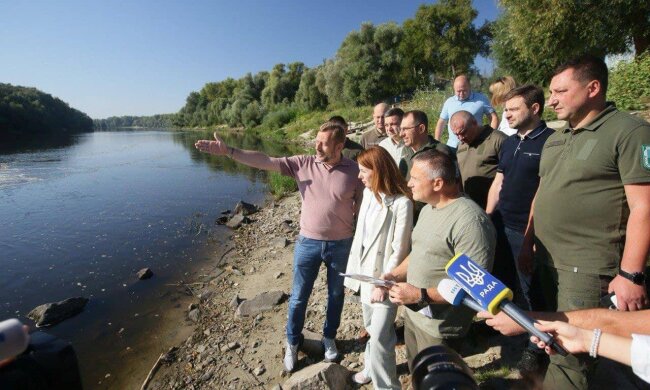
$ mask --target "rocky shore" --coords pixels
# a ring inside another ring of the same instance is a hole
[[[363,336],[361,308],[357,297],[346,291],[346,301],[336,342],[343,357],[339,364],[322,362],[322,353],[319,341],[326,307],[326,284],[324,267],[317,280],[308,307],[304,331],[305,339],[296,372],[289,374],[283,372],[282,361],[288,296],[291,286],[294,241],[299,231],[300,200],[297,193],[278,201],[272,202],[254,214],[247,216],[248,222],[235,230],[230,241],[223,246],[208,269],[197,280],[185,285],[195,299],[187,309],[187,321],[195,325],[194,333],[183,343],[162,354],[150,373],[146,389],[231,389],[354,388],[348,377],[363,366],[363,352],[366,340]],[[522,339],[509,339],[495,334],[480,323],[476,323],[463,348],[460,352],[481,382],[481,388],[490,389],[531,388],[531,382],[520,379],[516,370],[512,369],[520,354]],[[397,348],[398,372],[404,388],[410,387],[404,345],[400,342]],[[403,333],[398,325],[398,336]],[[361,388],[373,388],[368,385]]]

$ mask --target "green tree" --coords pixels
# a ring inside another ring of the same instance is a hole
[[[403,24],[404,36],[399,49],[403,62],[403,80],[407,85],[414,87],[428,83],[431,76],[436,75],[444,77],[452,77],[460,73],[464,73],[469,71],[477,54],[487,55],[488,51],[489,30],[485,25],[478,29],[472,23],[479,13],[472,7],[471,0],[442,0],[434,4],[420,6],[413,19],[407,19]]]
[[[553,69],[571,57],[586,53],[602,56],[626,52],[633,44],[638,55],[647,50],[650,39],[650,2],[633,0],[584,0],[576,1],[554,0],[499,0],[504,12],[494,25],[494,40],[492,49],[499,66],[511,73],[521,82],[547,83]]]
[[[339,105],[350,104],[354,105],[371,104],[394,95],[401,90],[398,78],[401,67],[399,54],[397,50],[402,36],[402,29],[396,24],[391,22],[375,26],[370,23],[363,23],[359,31],[353,31],[346,37],[338,50],[334,60],[326,62],[317,76],[317,84],[320,90],[327,95],[329,102]]]
[[[295,103],[300,107],[306,110],[311,111],[325,108],[327,105],[327,96],[319,90],[316,81],[318,69],[307,69],[302,74],[299,87],[295,97]]]

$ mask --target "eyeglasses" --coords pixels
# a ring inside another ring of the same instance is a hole
[[[407,127],[403,127],[402,125],[401,130],[407,130],[414,129],[421,125],[421,123],[417,124],[413,126]]]

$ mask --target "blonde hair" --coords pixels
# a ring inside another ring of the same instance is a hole
[[[493,83],[489,86],[489,90],[492,96],[491,99],[491,103],[493,107],[499,106],[504,102],[504,98],[506,94],[517,86],[515,81],[512,76],[503,76],[505,77],[500,77]]]

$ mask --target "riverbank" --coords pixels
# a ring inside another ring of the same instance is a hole
[[[193,301],[186,309],[187,317],[184,322],[195,326],[192,335],[163,357],[147,389],[221,388],[226,389],[273,388],[302,376],[306,370],[295,372],[291,375],[282,372],[282,363],[287,306],[286,295],[290,293],[294,242],[299,230],[300,199],[298,193],[294,194],[279,201],[271,202],[257,213],[250,216],[251,222],[235,231],[231,240],[222,247],[196,280],[184,286],[194,297]],[[482,383],[482,388],[498,389],[530,388],[531,383],[520,380],[517,371],[511,368],[519,358],[521,339],[511,339],[496,335],[478,323],[464,345],[461,353]],[[346,299],[337,343],[343,358],[340,364],[350,375],[363,367],[363,354],[365,339],[359,339],[362,329],[361,309],[357,298],[346,291]],[[326,304],[326,284],[324,268],[322,268],[309,301],[305,325],[305,351],[300,353],[297,371],[314,365],[323,359],[316,341],[320,339]],[[402,384],[408,388],[409,380],[407,372],[405,346],[400,343],[397,348],[398,370]],[[253,298],[263,293],[268,297],[279,290],[285,297],[278,302],[273,298],[256,307],[241,305],[242,299],[254,303]]]

